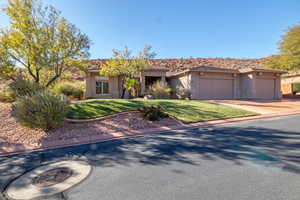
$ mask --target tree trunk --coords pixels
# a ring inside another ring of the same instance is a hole
[[[128,98],[131,99],[134,97],[132,91],[133,90],[128,90]]]
[[[126,89],[124,86],[125,82],[124,77],[122,77],[121,80],[121,99],[124,99],[125,95]]]
[[[122,92],[121,97],[123,100],[125,95],[126,89],[126,88],[122,88]]]
[[[47,88],[58,78],[60,77],[57,75],[55,75],[46,85]]]

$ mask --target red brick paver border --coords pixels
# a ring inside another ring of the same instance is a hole
[[[177,130],[183,129],[187,129],[191,128],[224,124],[238,122],[254,120],[271,118],[276,117],[280,117],[300,114],[300,111],[295,112],[277,113],[267,114],[255,116],[236,118],[217,120],[187,124],[182,124],[173,126],[156,128],[150,128],[146,129],[117,132],[110,134],[89,137],[85,137],[78,139],[71,140],[65,141],[55,141],[51,143],[50,142],[45,146],[40,147],[36,145],[11,144],[8,143],[0,147],[0,156],[4,156],[22,153],[26,152],[41,151],[48,149],[52,149],[64,147],[76,146],[85,144],[89,144],[98,142],[111,140],[128,138],[137,137],[158,133]],[[77,120],[78,123],[81,120]]]

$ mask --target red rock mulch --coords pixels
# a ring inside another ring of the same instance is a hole
[[[112,118],[99,121],[84,123],[73,123],[63,122],[60,128],[47,132],[36,129],[31,129],[20,125],[11,114],[11,104],[4,103],[0,103],[0,154],[1,152],[1,146],[9,145],[13,144],[18,145],[27,145],[39,147],[52,146],[49,144],[55,144],[56,141],[62,143],[63,140],[66,144],[72,141],[79,141],[83,138],[94,138],[102,135],[111,138],[113,138],[108,136],[126,136],[126,133],[138,130],[152,128],[156,128],[175,125],[179,125],[181,123],[172,118],[166,118],[157,122],[144,121],[139,115],[139,113],[135,112],[118,115]]]

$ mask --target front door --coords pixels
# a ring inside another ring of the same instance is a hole
[[[147,91],[151,85],[152,85],[156,82],[161,80],[161,77],[147,76],[145,76],[145,86]]]

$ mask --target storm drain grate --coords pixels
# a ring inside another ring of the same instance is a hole
[[[71,177],[73,173],[72,170],[66,167],[61,167],[59,168],[53,169],[42,173],[39,175],[33,178],[32,183],[34,185],[40,187],[46,187],[54,185],[62,182]]]
[[[28,172],[11,182],[5,192],[5,195],[10,199],[19,200],[23,200],[41,198],[54,195],[61,193],[83,181],[90,173],[91,167],[88,163],[81,161],[70,161],[62,161],[45,165],[38,167],[33,170]]]

